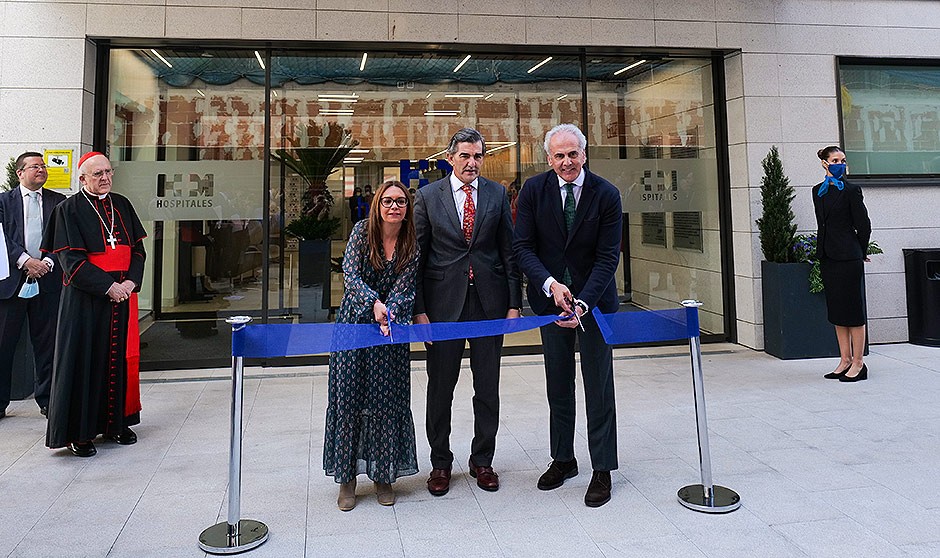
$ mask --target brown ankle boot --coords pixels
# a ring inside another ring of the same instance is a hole
[[[391,506],[395,504],[396,495],[391,484],[387,483],[380,483],[376,482],[375,485],[377,499],[378,503],[384,506]]]
[[[339,493],[337,501],[338,508],[342,511],[350,511],[356,506],[356,480],[354,477],[350,482],[340,484]]]

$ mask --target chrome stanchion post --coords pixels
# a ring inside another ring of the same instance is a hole
[[[232,390],[228,505],[227,521],[212,526],[204,530],[199,537],[199,546],[203,551],[214,554],[233,554],[247,551],[263,544],[268,539],[268,527],[260,521],[240,518],[240,496],[243,407],[243,356],[232,356]],[[233,337],[250,322],[252,318],[245,316],[235,316],[225,320],[232,326]]]
[[[725,487],[713,484],[707,426],[701,358],[701,346],[699,330],[698,309],[703,303],[693,300],[685,300],[681,303],[687,310],[687,317],[689,333],[693,383],[700,465],[702,483],[686,486],[680,489],[677,494],[680,503],[689,509],[707,513],[726,513],[738,509],[740,505],[740,497],[736,492]]]

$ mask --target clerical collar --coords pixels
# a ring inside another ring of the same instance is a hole
[[[95,197],[101,200],[105,199],[109,194],[109,193],[102,194],[100,195],[89,192],[86,188],[82,188],[83,193],[84,193],[89,197]]]

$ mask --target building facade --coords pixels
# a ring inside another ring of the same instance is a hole
[[[49,151],[68,171],[61,185],[76,190],[75,161],[83,151],[106,150],[115,165],[115,190],[133,198],[151,235],[149,274],[141,305],[151,312],[151,352],[180,340],[218,338],[217,318],[241,312],[266,320],[326,321],[342,294],[342,276],[323,268],[339,257],[351,224],[362,215],[369,189],[384,179],[397,178],[416,188],[447,172],[442,149],[459,127],[473,126],[485,133],[489,150],[484,175],[506,185],[510,198],[528,176],[547,170],[540,140],[555,123],[572,122],[586,130],[589,166],[621,188],[627,225],[618,284],[624,302],[658,310],[692,297],[703,301],[702,332],[716,339],[729,339],[753,348],[763,348],[760,261],[762,260],[755,221],[760,214],[761,161],[775,144],[797,195],[794,202],[800,233],[815,230],[810,189],[823,175],[815,151],[828,144],[845,144],[851,174],[859,176],[874,227],[873,237],[885,251],[866,266],[870,341],[877,343],[908,340],[902,249],[940,246],[940,3],[926,0],[593,0],[572,5],[542,0],[515,2],[476,1],[370,0],[352,3],[337,0],[0,1],[0,159],[5,160],[27,149]],[[333,207],[322,215],[338,220],[331,243],[299,242],[288,228],[327,192]],[[311,156],[320,170],[299,176],[289,159]],[[155,364],[197,357],[170,352],[141,357]]]

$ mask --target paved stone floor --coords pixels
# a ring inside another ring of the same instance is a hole
[[[705,345],[704,372],[715,482],[739,491],[744,505],[726,516],[690,512],[676,501],[676,490],[700,481],[688,353],[681,347],[615,351],[620,468],[614,475],[613,499],[600,509],[585,508],[582,498],[590,477],[583,416],[579,416],[577,446],[582,473],[555,491],[543,492],[534,487],[549,459],[543,365],[539,356],[506,357],[502,373],[502,419],[495,462],[503,487],[496,493],[481,492],[465,473],[472,428],[468,369],[459,381],[454,413],[455,476],[451,493],[436,499],[423,488],[429,468],[424,430],[425,363],[413,365],[413,401],[421,472],[396,483],[399,499],[394,507],[378,506],[370,483],[360,481],[358,507],[346,514],[335,509],[336,485],[322,473],[321,458],[326,380],[325,368],[247,369],[241,517],[263,520],[271,530],[269,542],[245,556],[260,557],[449,556],[810,557],[940,557],[940,349],[902,344],[871,346],[869,381],[851,384],[821,379],[834,360],[783,361],[734,345]],[[202,556],[196,541],[201,530],[225,518],[230,387],[227,369],[144,373],[141,441],[130,447],[101,442],[97,457],[82,459],[43,447],[45,422],[32,400],[12,403],[0,425],[0,557],[74,556],[169,557]]]

